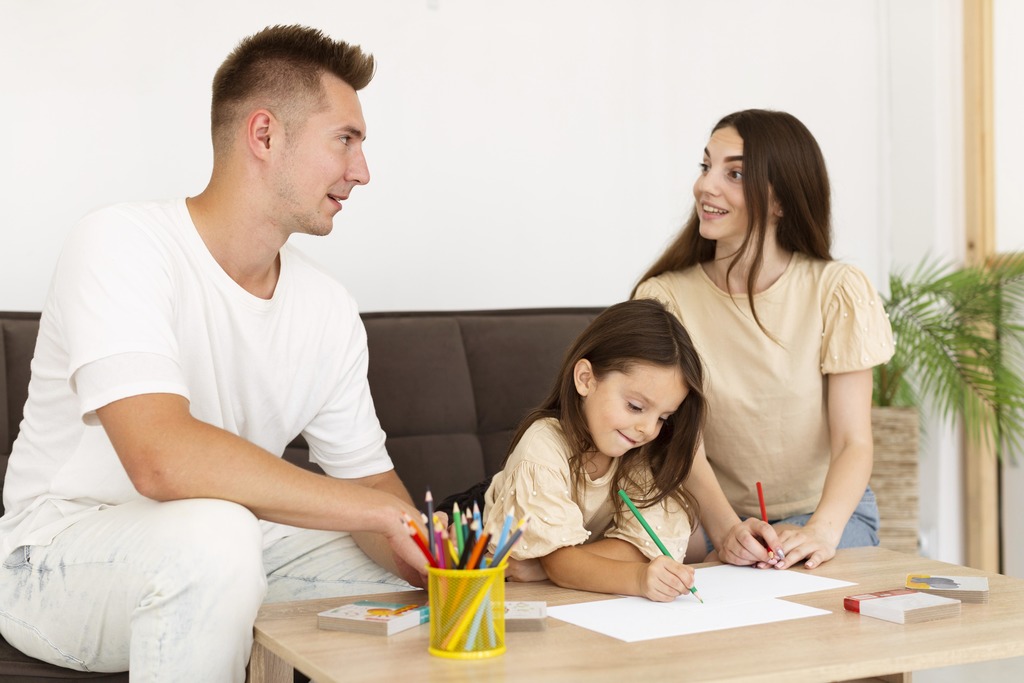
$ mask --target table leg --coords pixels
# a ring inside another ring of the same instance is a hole
[[[264,646],[258,642],[254,642],[247,672],[247,683],[292,683],[294,674],[293,667]]]

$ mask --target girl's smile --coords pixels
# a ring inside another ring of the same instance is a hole
[[[660,366],[648,363],[637,363],[625,372],[610,371],[600,378],[596,377],[588,360],[583,359],[577,363],[575,377],[577,390],[583,398],[583,413],[597,452],[587,462],[593,466],[588,472],[597,476],[606,471],[611,459],[622,455],[657,438],[665,421],[674,414],[688,394],[688,388],[678,367]]]

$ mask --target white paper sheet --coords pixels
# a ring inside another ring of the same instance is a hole
[[[695,584],[705,603],[701,604],[691,593],[669,603],[657,603],[637,596],[548,608],[549,616],[628,642],[682,635],[809,617],[829,613],[829,611],[777,599],[781,597],[853,585],[853,583],[799,572],[768,570],[723,565],[696,569]]]

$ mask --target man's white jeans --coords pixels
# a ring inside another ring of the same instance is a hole
[[[60,533],[50,545],[21,547],[4,560],[0,573],[0,633],[13,646],[31,656],[68,668],[86,671],[131,671],[131,681],[243,681],[252,643],[252,625],[262,602],[401,590],[410,585],[373,563],[345,533],[307,531],[282,539],[263,552],[261,529],[255,517],[242,506],[219,500],[197,499],[160,503],[144,500],[99,510]]]

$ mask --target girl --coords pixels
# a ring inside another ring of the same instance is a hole
[[[755,481],[764,481],[768,517],[775,525],[781,545],[776,545],[773,532],[763,531],[784,567],[803,561],[809,569],[833,557],[838,546],[877,545],[878,511],[868,485],[873,457],[870,413],[873,367],[893,355],[892,332],[876,291],[861,270],[831,260],[830,186],[822,154],[810,131],[792,115],[777,111],[747,110],[728,115],[713,128],[693,191],[696,206],[678,238],[645,274],[632,296],[662,300],[689,330],[708,367],[710,415],[704,437],[689,486],[702,507],[704,530],[724,562],[766,565],[769,555],[739,518],[760,516]],[[701,533],[689,556],[700,558]]]
[[[690,338],[676,317],[654,300],[634,300],[609,307],[584,330],[567,353],[558,378],[546,400],[524,420],[514,438],[503,469],[493,477],[485,497],[485,528],[500,528],[507,513],[519,518],[531,515],[523,535],[511,552],[510,578],[522,580],[549,578],[560,586],[592,591],[643,596],[656,601],[671,601],[693,586],[693,569],[682,564],[692,521],[697,519],[696,506],[683,486],[696,453],[705,412],[702,366]],[[623,488],[672,554],[665,557],[617,494]]]

